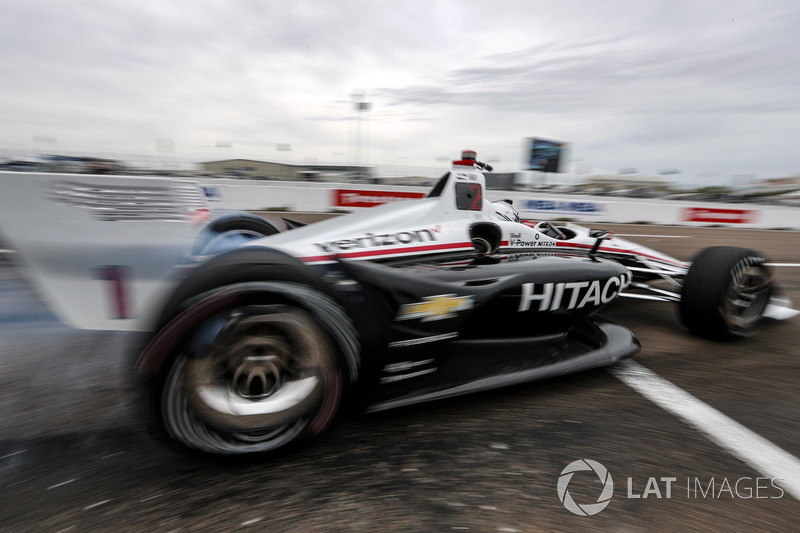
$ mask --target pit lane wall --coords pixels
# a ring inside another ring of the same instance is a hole
[[[534,192],[486,190],[488,200],[511,199],[523,218],[537,220],[568,220],[583,223],[595,222],[701,226],[721,226],[751,228],[800,230],[800,208],[742,203],[734,204],[576,195],[572,194],[556,195]],[[240,210],[333,211],[343,212],[359,210],[384,203],[424,197],[429,189],[420,187],[340,184],[332,183],[260,182],[236,180],[201,180],[201,185],[212,208]]]

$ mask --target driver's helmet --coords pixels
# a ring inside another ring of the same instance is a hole
[[[500,219],[515,222],[520,222],[520,218],[518,213],[509,200],[500,200],[491,203],[496,215]]]

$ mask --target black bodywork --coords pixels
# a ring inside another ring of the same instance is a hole
[[[513,384],[610,364],[638,352],[639,342],[626,328],[607,322],[595,313],[630,281],[630,273],[617,262],[578,255],[543,253],[503,255],[450,254],[420,259],[402,259],[380,263],[343,261],[325,268],[325,278],[356,325],[362,352],[358,379],[368,410],[378,410]],[[600,292],[592,295],[593,284]]]

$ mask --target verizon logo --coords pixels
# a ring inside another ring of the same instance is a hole
[[[362,236],[358,237],[335,240],[319,243],[312,243],[326,253],[352,250],[421,243],[428,242],[436,242],[436,229],[419,229],[421,230],[405,231],[394,233],[380,234],[366,233]]]

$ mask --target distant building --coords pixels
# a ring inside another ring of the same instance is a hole
[[[509,191],[514,189],[516,173],[512,172],[500,173],[488,173],[484,173],[486,181],[486,189],[505,190]]]
[[[674,184],[670,181],[648,176],[624,174],[626,175],[593,175],[587,176],[585,183],[581,187],[585,189],[598,188],[605,189],[609,191],[628,189],[638,189],[643,188],[657,190],[665,190],[670,188]]]
[[[219,177],[289,181],[369,181],[373,179],[371,167],[348,165],[290,164],[244,159],[229,159],[201,163],[203,171],[211,175]]]
[[[756,180],[752,182],[747,186],[742,189],[748,194],[778,194],[788,192],[796,191],[800,189],[800,176],[790,176],[792,177],[775,178]]]
[[[48,154],[40,157],[46,162],[46,171],[51,172],[93,174],[116,174],[123,173],[126,169],[126,165],[115,159],[102,158],[94,157]]]

